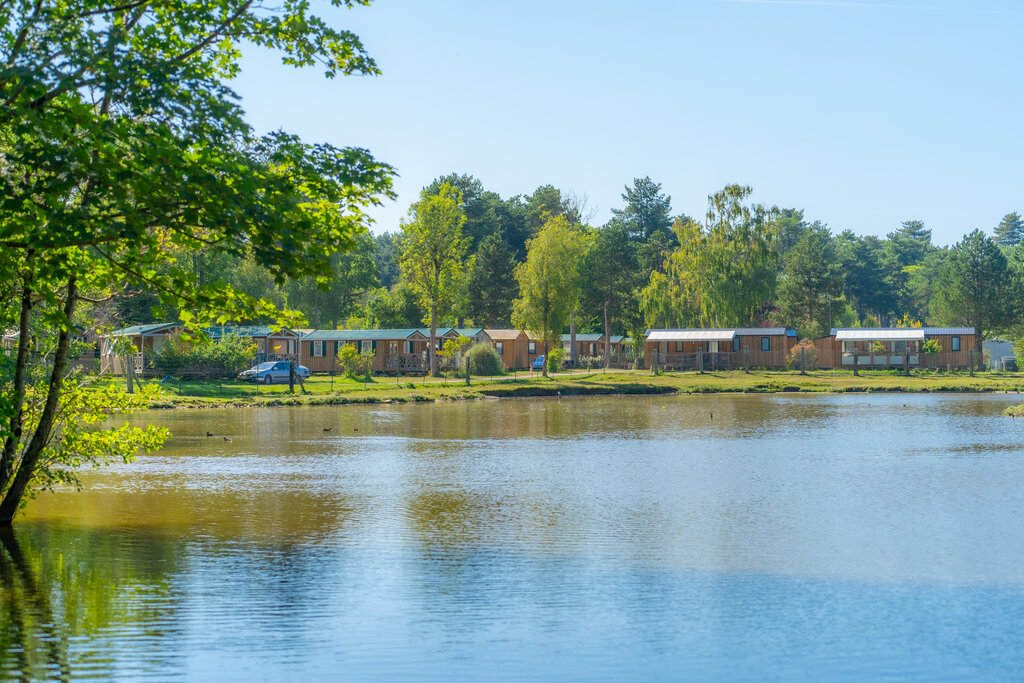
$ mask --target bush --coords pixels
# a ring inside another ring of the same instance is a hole
[[[369,377],[372,367],[374,356],[373,352],[366,352],[362,353],[358,352],[354,346],[347,344],[338,351],[337,357],[346,377],[353,379],[362,376]]]
[[[504,374],[504,368],[500,355],[487,343],[478,343],[472,347],[466,352],[465,356],[469,363],[471,375],[480,375],[491,376]]]
[[[211,340],[199,341],[186,341],[178,337],[171,338],[154,356],[154,365],[161,371],[171,375],[179,375],[184,371],[192,370],[201,371],[212,378],[230,378],[251,366],[257,346],[249,338],[229,335],[216,342]]]
[[[587,369],[596,369],[604,367],[604,357],[595,355],[582,355],[579,360],[579,367]]]
[[[546,360],[549,372],[556,372],[562,370],[562,363],[565,356],[565,349],[561,346],[557,346],[549,351],[548,356]]]
[[[800,369],[808,370],[816,368],[817,356],[816,350],[813,341],[805,338],[792,348],[787,358],[787,366],[789,369],[800,368],[801,358],[801,352],[803,351],[807,368]]]

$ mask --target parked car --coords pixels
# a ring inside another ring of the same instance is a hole
[[[535,358],[531,364],[531,368],[534,370],[543,370],[545,361],[545,355],[540,355]]]
[[[277,382],[289,382],[289,361],[273,361],[262,363],[240,373],[238,378],[244,381],[252,381],[270,384]],[[307,379],[311,373],[309,369],[301,365],[295,365],[296,375],[303,380]]]

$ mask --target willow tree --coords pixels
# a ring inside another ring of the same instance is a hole
[[[328,277],[332,253],[349,248],[367,222],[364,208],[390,193],[392,170],[361,149],[307,143],[283,132],[256,136],[227,83],[239,73],[239,45],[250,44],[277,51],[287,65],[321,65],[326,75],[378,72],[355,35],[332,28],[301,0],[287,0],[274,7],[238,0],[190,1],[12,0],[0,4],[0,245],[0,280],[14,285],[0,305],[0,326],[21,331],[14,366],[0,373],[0,525],[9,525],[29,491],[66,475],[78,462],[130,456],[138,447],[157,447],[162,434],[131,429],[82,431],[79,427],[107,409],[122,409],[119,398],[83,388],[67,368],[73,325],[81,303],[146,290],[157,294],[163,307],[180,310],[183,321],[195,324],[271,315],[284,324],[296,324],[301,316],[239,292],[222,282],[195,283],[191,255],[197,251],[246,257],[268,270],[279,286],[289,277]],[[38,368],[28,334],[37,324],[49,328],[52,344]],[[367,4],[361,0],[332,0],[334,5]]]
[[[535,236],[527,242],[527,260],[516,267],[515,276],[520,288],[520,296],[513,304],[513,325],[528,330],[542,340],[545,359],[543,374],[547,377],[550,344],[559,341],[561,333],[568,324],[572,313],[578,306],[582,288],[581,266],[592,238],[582,228],[572,226],[564,215],[548,219]]]
[[[732,185],[710,196],[705,224],[677,220],[673,226],[679,245],[666,257],[664,274],[654,273],[641,295],[642,305],[651,326],[662,322],[683,326],[716,327],[736,326],[751,323],[774,296],[778,266],[778,208],[756,204],[743,204],[752,192],[751,187]]]
[[[411,220],[402,222],[399,238],[401,249],[400,263],[403,275],[416,293],[422,305],[430,314],[429,357],[430,375],[437,376],[436,332],[438,317],[448,315],[464,297],[468,268],[466,256],[471,240],[462,233],[466,220],[459,192],[451,185],[443,182],[438,187],[423,191],[418,202],[414,203],[409,211]]]

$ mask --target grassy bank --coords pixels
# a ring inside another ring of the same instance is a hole
[[[241,406],[372,404],[537,396],[624,395],[684,393],[858,392],[1018,392],[1024,390],[1024,376],[996,373],[978,373],[972,378],[966,373],[923,373],[909,377],[887,372],[863,372],[856,378],[849,372],[822,371],[809,373],[757,371],[748,374],[741,371],[705,373],[686,372],[655,375],[642,371],[617,371],[611,372],[560,374],[550,378],[524,376],[474,379],[468,388],[462,381],[419,378],[378,378],[365,382],[325,377],[313,377],[305,383],[305,394],[297,385],[295,394],[289,394],[287,385],[261,386],[238,382],[148,382],[150,408]]]

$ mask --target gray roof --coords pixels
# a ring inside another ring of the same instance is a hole
[[[925,336],[924,328],[838,328],[833,332],[837,341],[908,341],[923,340]]]
[[[758,327],[756,328],[735,328],[735,334],[738,336],[786,336],[789,331],[787,327]]]
[[[165,323],[137,325],[119,329],[111,332],[111,336],[129,336],[150,334],[170,329],[181,326],[176,322],[171,323]]]
[[[315,330],[303,336],[302,341],[330,340],[339,341],[403,340],[414,337],[425,336],[421,330],[410,328],[406,329],[383,329],[361,330]]]
[[[737,333],[734,329],[649,329],[645,335],[648,341],[660,342],[711,341],[731,341]]]
[[[977,333],[974,327],[925,327],[924,330],[926,335],[973,335]]]
[[[857,336],[857,339],[866,340],[891,340],[896,339],[892,334],[914,330],[921,330],[924,335],[973,335],[977,332],[974,327],[923,327],[921,328],[831,328],[831,335],[836,337],[838,332],[858,330],[867,333],[880,333],[884,336]],[[920,333],[907,339],[921,339]],[[854,337],[845,336],[845,340],[852,340]]]

